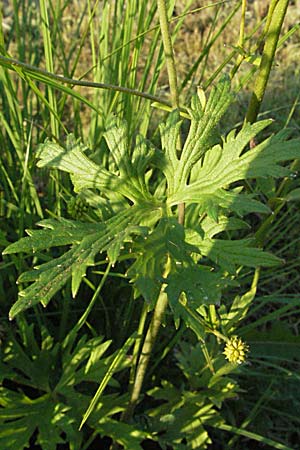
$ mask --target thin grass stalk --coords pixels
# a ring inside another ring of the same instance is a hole
[[[180,88],[180,92],[182,91],[189,82],[203,60],[209,52],[214,43],[216,42],[229,23],[231,22],[231,20],[240,8],[241,2],[242,1],[240,1],[233,10],[227,18],[222,24],[218,31],[214,34],[201,53],[189,71],[186,76],[182,83]],[[214,5],[218,5],[225,2],[220,2]],[[207,82],[206,85],[208,86]]]
[[[51,39],[50,31],[50,27],[47,8],[48,7],[47,0],[40,0],[40,9],[42,24],[42,32],[44,44],[45,62],[47,71],[53,73],[54,69]],[[51,130],[54,137],[58,138],[59,134],[59,124],[56,117],[52,114],[50,114],[50,118]],[[57,112],[57,108],[56,97],[51,87],[48,92],[50,105],[53,111]]]
[[[219,14],[221,10],[221,5],[216,8],[216,10],[214,16],[210,25],[208,33],[205,41],[203,45],[204,49],[208,47],[210,50],[211,46],[210,47],[211,38],[216,28]],[[203,59],[202,69],[201,70],[200,75],[198,78],[197,86],[202,86],[204,77],[208,62],[210,53],[209,51],[205,52],[204,50],[203,54],[204,58]],[[198,60],[199,62],[199,57]]]
[[[48,0],[40,0],[39,4],[42,24],[41,24],[44,47],[44,51],[46,68],[49,72],[54,73],[54,67],[52,51],[52,44],[50,32],[50,26],[48,14]],[[59,126],[58,113],[57,102],[56,98],[55,93],[52,87],[48,86],[49,107],[50,119],[50,127],[52,135],[56,140],[59,136]],[[54,180],[50,183],[50,188],[55,194],[56,213],[60,216],[61,212],[61,204],[59,192],[59,176],[57,171],[54,171]]]
[[[240,31],[239,33],[238,48],[240,49],[241,53],[239,53],[236,64],[235,65],[230,74],[231,78],[233,78],[235,74],[244,60],[245,56],[245,51],[244,47],[245,41],[245,28],[247,4],[247,0],[242,0],[241,15]]]
[[[123,46],[128,45],[129,45],[135,41],[148,34],[160,28],[159,24],[154,26],[150,28],[148,28],[144,31],[139,33],[133,38],[128,41],[122,45],[113,50],[111,53],[107,54],[105,58],[103,59],[105,60],[109,58],[113,55],[121,50]],[[206,9],[217,6],[217,5],[226,3],[227,0],[222,0],[222,1],[214,3],[204,6],[188,11],[176,16],[169,19],[169,22],[176,22],[183,19],[187,16],[198,13],[199,12],[205,9]]]
[[[75,79],[56,74],[40,68],[36,67],[13,58],[10,58],[0,55],[0,65],[1,65],[17,72],[18,67],[22,68],[24,72],[29,74],[31,78],[35,79],[47,85],[52,85],[55,89],[63,91],[68,91],[69,94],[83,101],[95,110],[96,108],[79,94],[66,88],[64,84],[75,86],[80,86],[90,88],[112,90],[110,91],[120,92],[144,98],[153,102],[156,102],[160,105],[165,105],[170,108],[170,103],[167,101],[157,96],[144,92],[135,89],[131,89],[123,86],[119,86],[107,83],[101,83]]]
[[[111,269],[112,265],[113,264],[109,263],[106,268],[105,272],[100,282],[91,299],[89,304],[80,318],[72,329],[68,336],[68,337],[64,342],[64,346],[67,347],[72,340],[75,335],[76,337],[76,335],[86,322],[89,315],[92,310],[97,299],[101,291],[102,287],[103,287]]]

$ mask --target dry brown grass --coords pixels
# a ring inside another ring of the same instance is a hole
[[[195,13],[186,16],[175,43],[176,66],[178,72],[179,84],[183,81],[193,65],[206,48],[212,37],[222,26],[234,7],[238,4],[238,0],[230,0],[222,4],[214,0],[196,0],[191,4],[191,9],[210,6]],[[273,111],[276,117],[276,109],[285,107],[287,115],[300,90],[299,81],[300,32],[299,30],[278,50],[267,93],[263,109]],[[185,92],[195,90],[197,85],[206,83],[222,63],[230,54],[238,42],[241,16],[239,10],[206,54],[201,63],[193,75],[181,97],[182,103],[186,103]],[[61,48],[55,48],[55,62],[57,73],[62,73],[63,67],[61,49],[63,48],[69,60],[71,68],[77,51],[70,51],[75,42],[79,42],[88,27],[88,16],[86,12],[87,1],[71,0],[61,13],[61,21],[62,27],[61,34],[63,42]],[[269,2],[264,2],[260,0],[248,0],[245,33],[249,34],[260,21],[265,17]],[[78,79],[86,73],[87,68],[92,67],[91,49],[89,37],[87,37],[77,66],[73,76]],[[295,0],[290,2],[283,29],[284,34],[300,21],[300,0]],[[232,121],[236,122],[244,111],[248,101],[247,94],[251,89],[251,79],[249,84],[244,88],[240,98],[240,104]],[[158,95],[168,96],[165,88],[168,84],[166,71],[162,70],[160,78]],[[12,3],[6,2],[3,9],[5,22],[8,26],[12,26]],[[251,54],[255,50],[258,38],[263,26],[245,45],[245,50]],[[247,62],[243,62],[235,78],[237,85],[245,73],[253,67]],[[186,0],[177,0],[173,19],[182,13],[186,6]],[[101,26],[101,1],[99,5],[95,19],[95,28]],[[230,72],[237,59],[237,55],[224,67],[223,71]],[[12,38],[9,49],[14,57],[16,54],[16,44]],[[145,50],[145,57],[140,59],[140,73],[148,56]],[[296,127],[300,108],[296,109],[293,122]],[[52,0],[54,12],[59,4],[58,0]],[[84,78],[91,79],[93,73],[87,73]],[[91,96],[92,92],[85,89],[84,93]],[[151,42],[151,32],[146,41]],[[171,25],[174,30],[176,19]],[[29,61],[31,55],[24,55]],[[28,5],[34,3],[27,0]],[[281,111],[278,117],[283,117]],[[44,53],[41,47],[40,54]]]

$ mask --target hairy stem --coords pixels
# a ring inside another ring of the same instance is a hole
[[[131,419],[136,405],[138,401],[148,366],[151,355],[161,324],[168,302],[166,294],[162,288],[155,307],[154,311],[145,339],[142,349],[138,364],[134,383],[129,404],[127,409],[124,412],[122,416],[122,420],[126,422]]]
[[[165,286],[163,284],[156,303],[151,321],[148,328],[137,367],[134,383],[132,387],[131,396],[127,409],[122,413],[122,421],[129,421],[132,416],[140,395],[154,345],[157,337],[168,302],[166,293],[164,291]],[[165,55],[169,81],[172,107],[179,110],[179,100],[176,69],[173,50],[169,28],[169,23],[167,15],[166,0],[157,0],[157,4]],[[178,207],[178,222],[184,224],[184,203]],[[168,259],[165,269],[164,278],[166,278],[170,270],[170,260]],[[113,449],[118,447],[112,446]],[[179,149],[180,151],[180,142]]]
[[[169,82],[171,97],[171,102],[174,109],[179,109],[179,99],[177,81],[177,76],[174,55],[170,33],[169,28],[169,19],[168,21],[166,2],[165,0],[157,0],[157,6],[159,17],[162,39],[163,43]]]
[[[169,22],[167,13],[166,0],[157,0],[157,6],[159,17],[161,32],[163,43],[167,69],[171,96],[171,101],[173,109],[179,109],[179,93],[177,81],[177,77],[175,61],[169,26]],[[178,222],[182,225],[184,225],[185,215],[185,207],[184,203],[178,204]],[[178,154],[182,153],[181,152],[181,143],[179,138],[178,147]]]
[[[279,0],[275,1],[273,0],[270,5],[267,20],[268,25],[259,71],[255,83],[252,95],[246,116],[246,121],[252,123],[256,120],[265,92],[274,58],[276,50],[281,29],[288,5],[289,0]]]
[[[145,303],[142,310],[140,317],[140,319],[138,329],[138,338],[136,339],[133,351],[132,360],[132,364],[129,377],[129,392],[131,393],[134,386],[136,374],[137,361],[138,361],[139,354],[142,343],[142,337],[144,333],[144,330],[147,317],[147,304]]]
[[[101,83],[79,79],[75,79],[56,74],[16,59],[0,55],[0,65],[17,72],[17,68],[20,68],[32,78],[46,84],[51,84],[51,80],[55,80],[59,83],[52,87],[59,90],[59,84],[65,84],[73,86],[79,86],[100,89],[105,89],[145,98],[149,100],[170,107],[170,103],[156,96],[130,88],[105,83]]]

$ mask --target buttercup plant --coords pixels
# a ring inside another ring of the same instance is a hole
[[[75,192],[89,192],[98,197],[98,205],[105,220],[91,223],[66,219],[45,219],[38,224],[44,229],[28,231],[29,237],[23,238],[7,247],[4,254],[22,252],[31,254],[54,247],[71,248],[57,257],[20,276],[19,283],[29,284],[20,292],[18,301],[11,307],[10,316],[11,320],[25,310],[39,303],[47,306],[52,297],[70,280],[73,297],[77,294],[88,267],[98,265],[94,258],[104,252],[111,266],[127,259],[130,265],[126,274],[135,291],[135,296],[144,298],[147,311],[153,310],[157,321],[157,303],[162,297],[169,307],[177,324],[180,319],[197,334],[199,341],[205,344],[205,334],[212,332],[210,326],[212,309],[222,304],[222,290],[232,283],[237,266],[270,267],[279,263],[278,258],[254,246],[251,239],[224,239],[222,231],[239,229],[246,226],[241,217],[252,212],[269,213],[268,207],[242,189],[242,180],[270,176],[277,177],[289,174],[289,169],[277,163],[300,157],[299,140],[287,140],[286,132],[272,135],[252,149],[244,151],[251,140],[270,124],[270,119],[251,124],[245,123],[240,131],[233,130],[218,143],[214,135],[217,124],[233,99],[229,79],[225,76],[212,90],[204,109],[198,96],[194,96],[189,111],[191,125],[179,157],[177,147],[182,122],[178,110],[174,110],[160,127],[162,144],[159,150],[142,136],[137,136],[133,148],[128,138],[126,122],[113,121],[104,135],[114,163],[114,170],[98,165],[87,157],[87,147],[69,135],[65,149],[56,143],[48,141],[40,145],[37,155],[38,166],[61,170],[70,174]],[[229,361],[240,363],[245,359],[246,347],[239,338],[232,338],[226,345],[225,354]],[[123,416],[123,420],[129,420],[140,397],[133,396]],[[185,225],[178,224],[175,206],[185,204]],[[140,394],[145,372],[136,371],[136,377],[142,373],[142,379],[135,378],[133,389],[138,385]],[[144,344],[152,347],[151,334],[154,324],[150,321],[150,328]],[[154,172],[157,180],[155,190],[150,188]],[[214,369],[206,350],[204,351],[212,370]],[[86,420],[93,411],[89,410]]]
[[[272,210],[260,197],[246,188],[245,180],[287,177],[291,172],[283,163],[300,157],[300,139],[290,139],[287,129],[261,140],[260,135],[273,121],[269,119],[256,122],[256,113],[238,129],[233,129],[225,136],[219,133],[220,122],[235,100],[236,95],[229,76],[223,75],[207,93],[200,89],[184,109],[179,103],[176,69],[165,1],[157,0],[157,6],[171,93],[171,111],[159,126],[160,144],[154,145],[144,133],[133,135],[130,123],[117,115],[107,119],[101,144],[108,156],[99,162],[92,150],[72,134],[67,134],[64,146],[56,139],[47,139],[36,151],[37,167],[69,174],[76,196],[68,202],[68,218],[54,216],[37,222],[40,229],[27,230],[28,235],[7,246],[4,255],[24,253],[33,260],[34,268],[19,275],[18,283],[22,288],[9,314],[10,319],[22,320],[23,313],[40,304],[46,308],[52,299],[60,300],[60,292],[70,289],[73,298],[79,296],[83,283],[93,287],[94,293],[84,313],[62,341],[60,350],[43,328],[38,342],[31,327],[25,327],[21,351],[13,337],[3,362],[6,372],[17,370],[16,381],[24,384],[28,378],[37,391],[37,399],[22,398],[9,389],[3,388],[3,414],[0,419],[6,446],[25,448],[35,432],[42,449],[54,449],[58,443],[65,442],[75,449],[87,448],[97,436],[110,436],[113,448],[140,449],[147,438],[156,441],[164,448],[185,449],[205,448],[212,443],[207,427],[229,431],[220,411],[224,402],[237,396],[240,387],[230,373],[239,369],[248,356],[249,347],[239,335],[239,323],[245,316],[255,295],[260,267],[271,267],[281,264],[281,260],[258,246],[252,235],[247,232],[249,214],[270,215]],[[114,274],[113,267],[118,268],[139,309],[139,319],[131,323],[122,345],[107,356],[103,356],[112,343],[110,338],[77,336],[87,322],[104,286]],[[155,354],[158,333],[174,335],[166,350],[172,357],[173,366],[183,375],[181,386],[172,377],[156,378],[157,362],[149,363]],[[243,266],[255,270],[250,290],[232,298],[231,291],[239,287],[239,272]],[[22,376],[22,361],[17,355],[24,349],[33,351]],[[47,419],[55,431],[50,439],[41,416],[41,406],[47,410]],[[34,360],[49,361],[49,375],[35,370]],[[95,382],[100,384],[93,398],[84,391],[87,383],[94,390]],[[8,430],[12,423],[16,425],[17,438],[10,436]],[[120,388],[120,372],[128,385],[127,392]],[[88,430],[89,438],[84,444],[79,430]],[[95,287],[91,280],[91,271],[100,276]],[[179,333],[186,333],[191,341],[178,340]],[[144,401],[143,392],[154,401],[150,406]],[[62,368],[51,380],[50,374],[54,367]],[[33,412],[31,422],[26,419],[29,406]],[[182,125],[184,120],[189,121],[184,133]],[[57,131],[57,122],[52,119],[52,126]],[[22,435],[23,423],[29,431]],[[146,424],[141,419],[144,413]]]

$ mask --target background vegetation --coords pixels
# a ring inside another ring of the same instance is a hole
[[[85,152],[92,161],[113,173],[119,172],[104,136],[114,120],[127,120],[129,141],[140,134],[161,149],[158,125],[165,122],[176,105],[167,68],[168,56],[163,44],[161,18],[156,1],[11,0],[1,3],[0,60],[0,243],[2,252],[10,243],[17,243],[13,251],[3,256],[0,265],[1,354],[0,371],[0,447],[4,449],[104,449],[121,447],[127,449],[244,449],[263,448],[296,449],[300,444],[299,421],[300,395],[298,387],[300,355],[299,318],[299,219],[299,162],[296,156],[281,158],[290,170],[275,181],[271,176],[243,180],[243,190],[271,209],[268,213],[258,210],[246,215],[247,229],[241,227],[241,218],[223,227],[219,219],[221,238],[231,240],[251,238],[259,247],[281,259],[281,264],[273,266],[269,261],[251,263],[258,255],[247,253],[244,261],[214,262],[227,281],[222,288],[222,301],[196,309],[196,317],[168,307],[154,345],[138,399],[128,413],[142,342],[151,321],[154,305],[136,281],[128,254],[114,245],[90,265],[73,300],[71,283],[63,284],[49,304],[42,289],[24,296],[33,308],[16,310],[18,293],[31,287],[33,267],[54,261],[66,252],[69,242],[64,241],[66,228],[56,231],[61,243],[51,242],[51,234],[43,235],[44,246],[31,253],[21,239],[43,219],[59,220],[63,218],[81,224],[78,233],[84,236],[87,228],[109,220],[118,213],[125,200],[116,192],[101,197],[91,190],[76,190],[76,180],[61,170],[37,167],[37,157],[46,138],[55,145],[74,149],[79,138],[86,146]],[[186,110],[197,91],[203,106],[224,73],[230,78],[234,100],[220,119],[211,138],[214,144],[234,128],[240,129],[249,113],[249,103],[257,81],[262,78],[261,63],[268,40],[268,21],[282,0],[258,1],[171,1],[166,5],[176,65],[179,100],[183,120],[181,138],[184,143],[190,128],[190,113]],[[289,139],[299,137],[299,32],[300,2],[289,1],[276,49],[271,72],[257,119],[273,118],[273,123],[250,142],[252,148],[274,133],[289,131]],[[246,362],[238,365],[225,361],[223,332],[240,336],[250,347]],[[151,193],[159,196],[166,189],[160,173],[152,168],[148,175]],[[219,214],[207,205],[204,214],[213,219]],[[133,230],[134,244],[139,245],[141,236]],[[154,241],[153,259],[161,257]],[[131,247],[126,236],[125,251]]]

